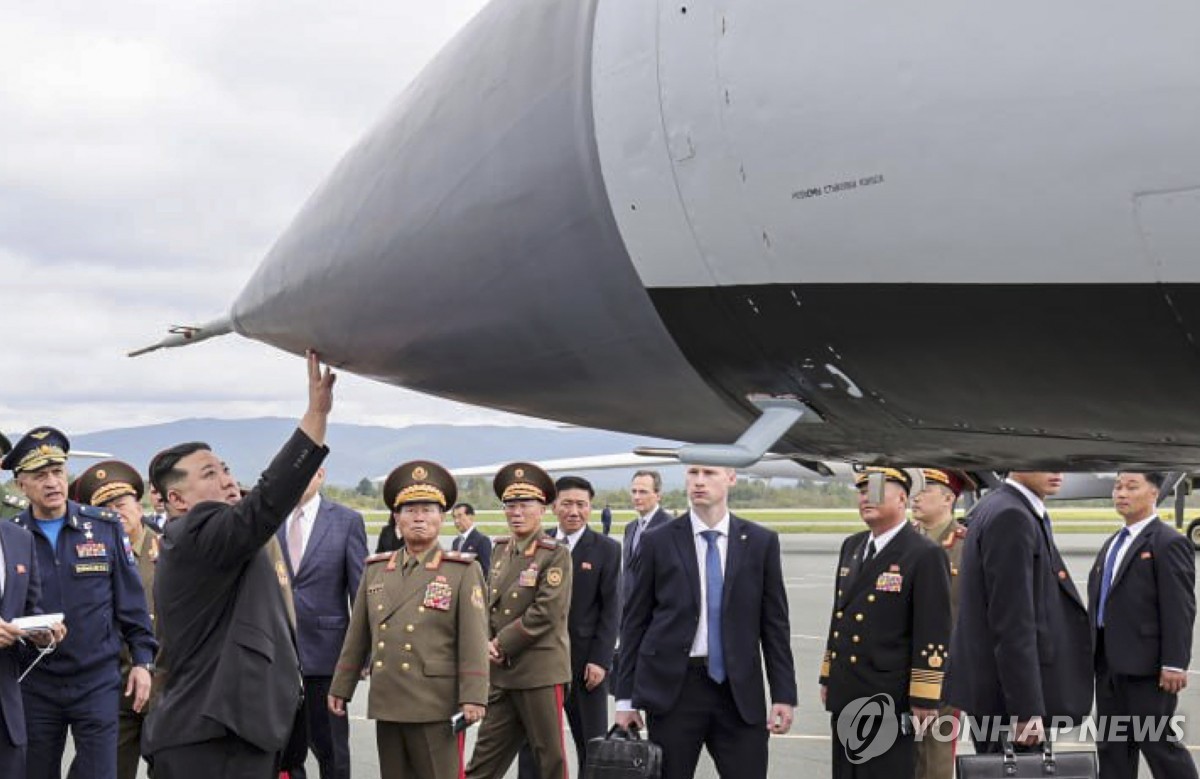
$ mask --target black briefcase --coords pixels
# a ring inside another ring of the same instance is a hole
[[[641,738],[636,730],[628,731],[614,725],[605,737],[592,738],[588,743],[586,763],[583,775],[584,779],[660,779],[662,770],[662,751],[660,746]]]
[[[1096,753],[1090,751],[1077,751],[1055,752],[1050,741],[1044,742],[1042,751],[1015,754],[1011,744],[1005,741],[1003,753],[963,755],[956,758],[957,777],[964,779],[1096,779],[1098,772]]]

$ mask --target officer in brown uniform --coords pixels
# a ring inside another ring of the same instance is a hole
[[[502,500],[511,536],[495,538],[489,582],[490,657],[492,664],[489,714],[480,731],[467,775],[468,779],[499,779],[504,776],[522,744],[528,741],[542,779],[564,779],[567,775],[563,733],[564,685],[570,681],[570,652],[568,632],[568,612],[571,599],[572,569],[569,547],[543,534],[542,519],[555,494],[554,482],[545,471],[533,464],[517,462],[503,467],[494,478],[494,492]]]
[[[111,460],[94,464],[81,474],[72,485],[71,497],[78,502],[115,511],[120,517],[127,541],[136,561],[152,625],[155,621],[153,586],[155,569],[159,551],[159,530],[143,521],[141,501],[145,489],[143,480],[135,468],[121,461]],[[142,751],[140,747],[142,726],[155,694],[161,686],[159,669],[155,669],[150,700],[141,710],[135,709],[133,696],[122,695],[119,710],[117,756],[117,779],[135,779]],[[128,647],[123,646],[119,655],[123,689],[128,689],[132,660]]]
[[[483,575],[472,554],[441,551],[438,538],[446,510],[455,503],[457,491],[453,477],[441,465],[426,461],[411,461],[396,468],[386,480],[383,492],[386,505],[395,513],[405,546],[396,551],[369,556],[353,606],[349,626],[330,687],[329,711],[343,717],[364,667],[372,673],[367,715],[375,720],[381,776],[429,779],[455,779],[461,775],[463,734],[452,729],[451,718],[460,713],[468,725],[483,718],[488,692],[488,648]]]
[[[952,626],[956,618],[958,601],[958,573],[961,563],[963,546],[961,542],[968,530],[954,517],[955,502],[965,487],[975,488],[975,482],[970,476],[960,471],[940,469],[923,469],[925,488],[913,495],[911,503],[911,513],[918,533],[937,543],[945,552],[949,561],[951,578],[950,605]],[[916,742],[917,766],[916,779],[953,779],[958,730],[959,712],[952,707],[941,705],[938,710],[937,733],[927,733]]]

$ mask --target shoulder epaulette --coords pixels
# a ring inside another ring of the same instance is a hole
[[[452,562],[467,563],[474,562],[477,557],[476,553],[448,551],[443,553],[442,558],[443,560]]]
[[[77,512],[81,515],[91,519],[98,519],[111,522],[120,522],[120,516],[117,512],[107,509],[88,505],[80,504]]]
[[[493,539],[493,546],[498,545],[510,543],[511,539],[509,536],[500,536]]]
[[[380,553],[373,554],[367,557],[365,562],[369,564],[381,562],[385,562],[391,558],[394,552],[382,552]]]
[[[551,550],[557,549],[564,544],[556,538],[543,536],[543,537],[538,538],[537,542],[540,547]]]
[[[943,542],[944,548],[948,549],[953,548],[958,541],[966,537],[968,529],[960,525],[957,525],[952,533],[949,533],[947,537]]]

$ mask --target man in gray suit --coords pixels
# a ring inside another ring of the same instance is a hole
[[[329,450],[324,444],[335,376],[308,353],[308,407],[296,431],[267,468],[254,488],[242,499],[237,482],[217,455],[202,443],[181,444],[156,455],[150,466],[150,478],[166,501],[170,517],[162,537],[155,591],[162,648],[169,670],[162,695],[146,722],[142,747],[152,760],[156,779],[271,777],[299,715],[302,683],[295,640],[281,584],[289,583],[286,563],[273,565],[266,547],[301,497]]]
[[[321,779],[350,779],[349,727],[347,718],[331,716],[326,706],[329,687],[349,622],[349,609],[357,592],[367,553],[365,524],[361,514],[321,495],[320,490],[325,478],[325,468],[320,468],[311,480],[299,504],[276,533],[289,569],[296,616],[298,648],[304,683],[308,744],[318,761]],[[305,779],[306,773],[302,764],[290,769],[291,779]]]

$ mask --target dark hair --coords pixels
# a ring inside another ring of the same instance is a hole
[[[1119,473],[1127,473],[1140,474],[1151,484],[1158,490],[1161,490],[1165,480],[1165,473],[1160,471],[1150,471],[1124,470]]]
[[[176,484],[187,475],[176,467],[180,460],[198,451],[212,451],[210,446],[203,442],[189,442],[179,444],[159,452],[151,459],[148,469],[148,475],[151,483],[165,502],[168,489]]]
[[[555,492],[561,494],[564,490],[571,489],[585,490],[589,493],[589,498],[594,498],[595,494],[594,488],[590,482],[582,477],[568,475],[559,478],[555,483]]]
[[[460,508],[464,509],[466,514],[470,516],[475,516],[475,510],[473,506],[466,502],[459,502],[452,507],[451,512],[455,511]]]
[[[660,473],[655,470],[639,470],[635,472],[631,480],[641,477],[647,477],[651,478],[653,485],[653,489],[656,494],[661,494],[662,490],[662,479]]]

